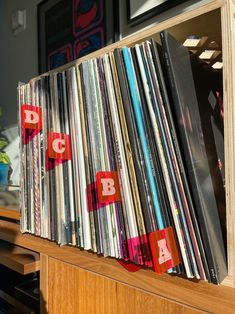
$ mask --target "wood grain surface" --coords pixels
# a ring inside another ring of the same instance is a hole
[[[18,207],[16,206],[14,207],[8,207],[0,208],[0,217],[8,218],[14,220],[20,221],[20,211]]]
[[[141,314],[145,313],[152,314],[160,313],[177,314],[185,314],[200,313],[198,310],[190,308],[151,294],[142,291],[117,282],[112,280],[84,270],[67,263],[62,262],[53,258],[49,258],[49,271],[48,282],[49,300],[48,309],[50,314],[58,314],[62,313],[75,314],[115,314],[130,313]]]
[[[224,136],[225,158],[225,167],[226,189],[226,206],[227,228],[227,239],[228,261],[228,267],[229,275],[232,281],[231,284],[235,285],[235,122],[235,49],[234,39],[235,35],[235,5],[231,1],[227,1],[225,6],[221,10],[222,27],[223,67],[223,78],[224,76],[223,84],[224,96],[223,94],[224,108]]]
[[[0,221],[0,238],[48,256],[70,264],[81,270],[93,273],[134,288],[138,289],[144,293],[149,293],[164,299],[203,311],[213,313],[231,313],[235,312],[235,289],[230,287],[222,286],[216,286],[203,281],[194,281],[179,277],[166,274],[159,276],[155,274],[152,270],[143,269],[134,273],[127,272],[115,259],[100,257],[95,254],[72,247],[60,247],[54,243],[28,234],[21,234],[19,230],[19,226],[13,223],[4,221]],[[45,278],[50,285],[50,280],[47,280],[47,274]],[[48,285],[48,293],[50,293],[50,288]],[[50,271],[50,263],[47,270]],[[73,275],[69,277],[71,282]],[[57,276],[64,276],[58,273]]]

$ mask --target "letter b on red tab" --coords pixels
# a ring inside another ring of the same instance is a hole
[[[119,184],[118,175],[116,171],[112,171],[108,172],[98,172],[96,175],[96,182],[97,188],[98,200],[100,204],[107,204],[119,201],[121,201],[121,198]]]
[[[167,270],[180,264],[180,259],[179,257],[177,245],[175,241],[174,233],[172,227],[170,227],[150,233],[149,237],[155,271],[159,274],[166,272]]]
[[[71,153],[70,136],[65,134],[61,133],[50,132],[48,135],[48,157],[55,159],[70,160],[71,158]]]
[[[24,104],[24,105],[21,106],[21,115],[22,127],[25,129],[30,129],[41,130],[42,128],[42,111],[41,107]]]

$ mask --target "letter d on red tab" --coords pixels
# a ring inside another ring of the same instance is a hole
[[[25,129],[30,129],[41,130],[42,128],[42,109],[41,107],[24,104],[21,107],[21,115],[22,127]]]
[[[65,134],[61,133],[50,132],[48,135],[48,157],[55,159],[68,160],[72,159],[71,158],[71,153],[70,136]]]
[[[174,233],[172,227],[170,227],[150,233],[149,237],[152,254],[154,265],[155,272],[159,274],[161,274],[167,271],[167,270],[180,264],[180,260],[177,247],[175,240]]]
[[[118,174],[116,171],[112,171],[108,172],[104,171],[106,172],[98,172],[96,175],[96,180],[98,199],[99,203],[105,205],[109,204],[114,202],[121,201],[121,198],[119,185]]]

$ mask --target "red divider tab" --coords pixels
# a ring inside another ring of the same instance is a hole
[[[136,264],[143,265],[149,267],[153,267],[153,263],[150,248],[148,237],[146,234],[145,234],[138,237],[130,238],[127,241],[129,256],[129,261],[134,263]]]
[[[140,236],[140,240],[142,253],[144,262],[144,265],[148,267],[153,267],[152,254],[151,256],[150,246],[147,234],[144,234]]]
[[[71,151],[70,136],[66,134],[60,133],[51,132],[49,133],[48,134],[48,156],[49,158],[65,160],[70,160],[71,158]]]
[[[21,118],[22,134],[23,144],[26,145],[31,141],[32,141],[35,136],[41,131],[42,127],[42,109],[39,107],[26,104],[21,105]]]
[[[161,274],[167,271],[167,270],[180,264],[180,258],[178,252],[177,243],[176,245],[173,229],[172,227],[170,227],[150,233],[149,237],[152,254],[154,265],[155,272],[159,274]]]
[[[21,118],[22,128],[27,129],[41,130],[42,128],[42,108],[37,106],[27,105],[29,104],[23,104],[21,107]]]
[[[121,260],[117,260],[118,263],[122,266],[128,271],[131,272],[135,272],[141,269],[141,266],[133,264],[133,263],[128,262]]]
[[[107,172],[109,171],[105,171],[101,172],[96,173],[96,180],[98,199],[99,203],[105,205],[116,202],[121,201],[121,197],[119,185],[118,175],[117,171],[113,171]]]
[[[140,265],[143,265],[143,258],[141,249],[140,238],[138,237],[134,237],[136,238],[130,238],[127,240],[129,255],[129,259],[130,261]]]
[[[53,159],[48,156],[48,148],[46,151],[46,171],[50,171],[52,170],[59,165],[64,163],[68,160],[57,159]]]

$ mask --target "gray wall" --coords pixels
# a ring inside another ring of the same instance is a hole
[[[0,56],[0,109],[2,114],[0,118],[0,127],[9,126],[17,123],[17,86],[19,81],[27,82],[31,78],[37,75],[38,71],[37,30],[37,5],[41,0],[0,0],[0,39],[1,43]],[[25,9],[26,11],[26,30],[15,36],[12,34],[11,27],[11,16],[14,11]]]

